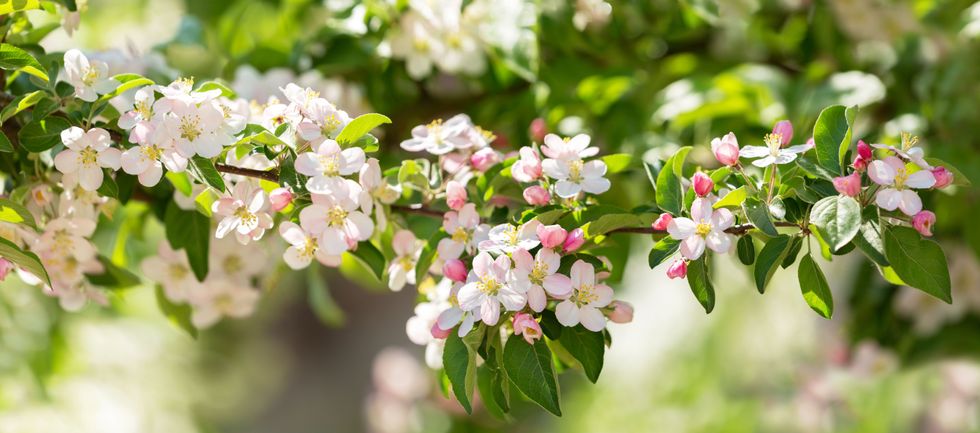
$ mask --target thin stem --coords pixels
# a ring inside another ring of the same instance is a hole
[[[216,170],[220,172],[256,178],[278,183],[279,179],[279,173],[275,170],[269,171],[243,168],[220,163],[216,163],[215,166]]]

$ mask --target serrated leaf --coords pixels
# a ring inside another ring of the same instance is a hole
[[[836,105],[824,109],[819,115],[813,130],[813,135],[818,164],[832,173],[838,174],[842,173],[841,154],[841,148],[849,146],[851,135],[851,129],[848,120],[847,109],[841,105]]]
[[[43,66],[29,53],[13,45],[5,43],[0,43],[0,69],[9,70],[19,70],[23,72],[34,76],[46,82],[50,80]],[[16,4],[12,0],[6,5],[0,3],[0,15],[2,11],[15,6],[10,6],[11,3]],[[20,0],[20,2],[28,3],[34,0]]]
[[[603,367],[603,361],[605,349],[604,343],[604,339],[601,332],[594,332],[587,329],[580,325],[564,329],[560,336],[559,341],[564,348],[580,363],[587,377],[592,383],[596,383]]]
[[[0,112],[0,124],[2,124],[22,111],[33,106],[46,97],[46,92],[42,90],[38,90],[17,97],[3,108]]]
[[[810,219],[811,223],[819,228],[821,235],[833,250],[838,250],[851,241],[861,228],[861,211],[860,204],[853,198],[841,195],[822,198],[812,207]]]
[[[544,340],[538,340],[532,345],[528,344],[521,336],[511,335],[504,348],[504,368],[512,384],[516,387],[527,397],[556,416],[561,416],[559,387],[554,369],[552,365],[552,354]]]
[[[354,144],[355,142],[375,128],[383,124],[391,124],[391,119],[384,115],[376,113],[367,113],[359,116],[346,125],[338,136],[336,140],[342,146]]]
[[[761,293],[765,293],[766,286],[780,265],[784,260],[789,250],[791,238],[785,235],[780,235],[768,241],[758,255],[754,268],[753,273],[757,289]]]
[[[709,267],[706,262],[706,257],[703,256],[697,260],[690,261],[688,265],[687,279],[693,294],[705,310],[706,314],[711,314],[715,303],[715,292],[710,277]]]
[[[825,318],[831,318],[833,313],[833,303],[832,294],[826,279],[822,271],[813,259],[810,254],[805,254],[801,260],[798,269],[798,276],[799,282],[804,299],[813,310]]]
[[[896,274],[910,286],[918,289],[948,303],[952,303],[951,292],[951,285],[947,262],[944,252],[936,242],[922,237],[914,229],[906,227],[888,227],[884,233],[884,241],[886,256]]]

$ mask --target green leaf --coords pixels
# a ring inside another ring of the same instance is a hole
[[[320,271],[320,266],[309,266],[307,272],[308,298],[309,303],[312,309],[321,322],[330,327],[340,327],[345,321],[345,315],[343,311],[337,304],[331,295],[328,287]]]
[[[138,74],[127,73],[113,76],[112,79],[120,83],[113,91],[100,96],[99,101],[107,101],[127,91],[138,87],[156,84],[153,81]]]
[[[417,282],[421,282],[428,273],[437,253],[438,244],[440,240],[448,236],[441,227],[436,233],[427,240],[422,249],[416,264],[415,276]]]
[[[216,81],[206,81],[200,85],[197,89],[197,91],[202,92],[213,90],[220,90],[222,96],[232,99],[237,98],[237,93],[233,90],[224,84],[220,82]]]
[[[0,112],[0,125],[22,111],[33,106],[46,97],[46,92],[42,90],[38,90],[17,97],[3,108]]]
[[[784,259],[781,264],[782,269],[786,269],[793,265],[798,255],[802,248],[803,243],[803,239],[800,237],[793,237]]]
[[[605,214],[592,221],[587,223],[581,227],[583,229],[585,237],[590,239],[617,229],[631,227],[641,227],[648,226],[653,222],[648,216],[646,217],[630,213],[616,213],[612,214]]]
[[[769,236],[778,236],[779,234],[771,218],[768,207],[764,202],[754,197],[748,197],[742,204],[743,210],[747,218],[753,225],[757,229]]]
[[[884,233],[884,243],[886,256],[896,274],[905,282],[912,287],[916,288],[948,303],[952,303],[950,278],[945,254],[939,245],[934,241],[922,238],[914,229],[906,227],[888,227]]]
[[[632,154],[621,153],[617,154],[613,154],[604,156],[600,159],[607,165],[607,174],[612,174],[621,172],[629,168],[632,162],[633,158]]]
[[[104,268],[103,272],[99,274],[86,274],[86,277],[89,282],[95,285],[108,288],[120,289],[132,287],[137,285],[141,282],[138,276],[129,271],[118,266],[108,259],[100,255],[97,258]]]
[[[226,188],[225,183],[222,177],[211,160],[200,156],[194,156],[191,160],[192,165],[194,166],[203,178],[204,181],[214,188],[221,192],[226,192]]]
[[[819,115],[813,130],[813,135],[818,164],[832,173],[842,173],[841,155],[849,146],[852,133],[847,110],[842,104],[825,108]],[[853,121],[853,113],[849,118]]]
[[[50,286],[51,284],[48,273],[39,259],[34,253],[23,250],[15,244],[0,236],[0,256],[15,264],[24,270],[40,279],[46,284]]]
[[[651,269],[656,267],[675,254],[679,248],[680,241],[670,237],[665,237],[656,242],[656,243],[651,250],[648,257],[648,263]]]
[[[785,258],[789,250],[791,238],[785,235],[780,235],[768,241],[758,255],[754,269],[754,279],[759,293],[765,293],[765,289],[768,283]]]
[[[355,250],[348,252],[359,262],[372,273],[373,276],[379,281],[384,281],[383,278],[386,266],[386,260],[383,254],[375,245],[370,242],[360,242]]]
[[[885,255],[884,243],[882,239],[879,224],[877,220],[868,220],[861,224],[858,234],[852,240],[853,244],[859,249],[871,260],[876,264],[880,266],[891,266]]]
[[[155,290],[155,294],[158,307],[163,315],[171,322],[188,333],[191,337],[196,339],[198,335],[198,331],[191,321],[192,307],[187,304],[175,304],[167,298],[162,288],[158,285]]]
[[[23,224],[36,229],[37,228],[34,216],[25,208],[19,204],[5,198],[0,198],[0,221],[18,224]]]
[[[193,187],[190,179],[185,171],[183,172],[168,172],[164,175],[174,187],[174,188],[185,196],[190,197],[193,193]]]
[[[740,262],[747,266],[749,266],[753,264],[755,260],[755,249],[754,242],[751,236],[741,236],[737,243],[737,255]]]
[[[801,260],[798,269],[798,274],[799,282],[804,299],[812,309],[825,318],[831,318],[833,313],[833,303],[832,294],[826,279],[822,271],[817,264],[812,258],[810,254],[805,254]]]
[[[456,398],[467,413],[472,413],[470,396],[472,395],[475,384],[476,374],[476,354],[467,345],[454,329],[447,337],[443,353],[443,365],[452,387],[453,392]]]
[[[558,322],[554,312],[546,309],[540,313],[541,315],[540,325],[545,336],[552,340],[559,340],[562,333],[562,330],[566,328]]]
[[[346,125],[338,136],[336,140],[340,145],[344,146],[353,144],[363,136],[370,132],[373,129],[383,124],[391,124],[391,119],[384,115],[376,113],[369,113],[359,116]]]
[[[0,152],[4,152],[8,153],[15,152],[12,144],[7,137],[6,134],[0,131]]]
[[[714,209],[725,207],[740,207],[747,197],[747,192],[744,186],[743,186],[731,191],[727,194],[719,199],[713,206]]]
[[[679,149],[664,165],[657,177],[656,188],[656,201],[658,206],[661,209],[674,215],[680,215],[683,204],[683,195],[681,183],[681,178],[683,175],[683,167],[686,157],[691,150],[690,145]]]
[[[687,279],[690,287],[698,302],[702,305],[707,315],[712,312],[715,302],[715,291],[711,282],[709,268],[706,261],[706,257],[703,255],[698,260],[690,261],[688,265]]]
[[[838,250],[851,241],[861,228],[861,208],[859,203],[853,198],[841,195],[825,197],[813,205],[811,211],[810,222],[818,227],[823,238],[833,250]]]
[[[9,70],[19,70],[31,75],[35,76],[46,82],[50,80],[43,66],[29,53],[13,45],[4,43],[0,43],[0,69]],[[0,14],[12,6],[0,4]],[[29,0],[9,1],[15,4],[18,3],[29,3]]]
[[[56,145],[61,143],[60,133],[71,126],[68,121],[59,117],[48,117],[30,122],[23,127],[18,134],[20,144],[26,149],[31,152],[39,153],[52,148]]]
[[[554,415],[561,416],[559,387],[552,363],[552,353],[543,339],[537,341],[532,345],[527,344],[521,336],[511,335],[507,341],[504,350],[504,369],[512,383],[527,397]],[[569,330],[565,329],[562,334]]]
[[[501,407],[498,403],[498,399],[500,380],[497,376],[499,376],[498,370],[491,368],[489,364],[485,363],[477,367],[477,388],[482,402],[488,413],[499,419],[506,419],[506,409]]]
[[[603,367],[603,361],[605,348],[604,339],[601,332],[593,332],[585,328],[581,324],[577,326],[565,329],[561,334],[559,341],[564,348],[581,364],[586,375],[592,383],[596,383]]]
[[[119,198],[119,190],[118,185],[112,175],[112,171],[108,169],[103,169],[104,172],[103,177],[103,181],[97,190],[98,194],[105,197],[115,198]]]
[[[165,213],[164,224],[168,241],[174,249],[183,249],[186,253],[190,265],[197,279],[202,282],[208,274],[208,255],[211,236],[211,220],[206,216],[194,211],[185,211],[179,208],[176,203],[170,202]]]

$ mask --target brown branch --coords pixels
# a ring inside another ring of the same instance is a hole
[[[414,213],[434,217],[443,218],[444,212],[434,209],[426,207],[422,205],[391,205],[390,208],[394,211],[398,211],[406,213]]]
[[[244,168],[234,166],[221,163],[216,163],[215,168],[220,172],[267,180],[273,182],[279,182],[279,176],[277,171],[268,171]]]

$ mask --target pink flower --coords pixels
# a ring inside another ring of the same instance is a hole
[[[543,247],[548,249],[552,249],[563,245],[568,234],[569,233],[559,225],[539,225],[536,230],[536,233]]]
[[[6,259],[0,257],[0,281],[4,281],[9,272],[15,268],[14,267],[13,263]]]
[[[529,127],[529,133],[532,139],[536,142],[541,142],[545,136],[548,132],[547,125],[545,120],[541,118],[535,118],[531,123]]]
[[[500,156],[496,151],[488,147],[480,150],[473,154],[470,158],[471,163],[475,169],[481,172],[485,171],[500,161]]]
[[[513,318],[513,326],[515,335],[522,335],[526,342],[533,345],[535,341],[541,338],[542,332],[540,325],[529,313],[516,313]]]
[[[519,182],[531,182],[537,180],[542,174],[542,162],[540,157],[536,151],[530,147],[522,147],[519,151],[520,159],[513,164],[511,168],[512,177]]]
[[[217,216],[222,217],[215,232],[215,238],[222,239],[229,233],[234,232],[237,240],[243,245],[261,239],[265,231],[273,227],[273,220],[267,212],[269,205],[266,194],[261,187],[248,181],[243,181],[236,184],[229,194],[212,203],[212,212]]]
[[[712,151],[719,162],[724,165],[729,166],[733,166],[738,164],[739,156],[739,145],[736,137],[733,132],[729,132],[728,134],[720,138],[716,138],[712,139],[711,144]]]
[[[856,156],[852,165],[859,172],[864,172],[873,159],[873,155],[871,147],[862,140],[859,140],[857,147],[857,151],[858,155]]]
[[[789,145],[793,136],[793,127],[790,121],[786,120],[783,120],[776,123],[773,128],[772,133],[778,135],[781,141],[781,146],[784,147]]]
[[[931,171],[936,181],[935,185],[933,187],[937,189],[942,189],[949,185],[953,182],[954,177],[953,173],[948,170],[942,166],[935,166]]]
[[[693,187],[696,193],[700,197],[704,197],[710,193],[711,193],[714,187],[714,183],[710,177],[703,172],[696,172],[691,180]]]
[[[579,228],[575,228],[569,232],[565,240],[563,248],[566,253],[574,251],[581,247],[585,242],[583,229]]]
[[[453,210],[459,210],[467,203],[468,195],[464,184],[458,181],[452,180],[447,183],[446,190],[446,201],[449,208]]]
[[[724,231],[734,224],[734,215],[727,209],[721,208],[713,211],[711,201],[706,198],[699,198],[694,200],[691,207],[691,218],[682,217],[674,218],[668,226],[667,230],[671,237],[681,241],[680,249],[681,255],[690,260],[695,260],[701,257],[706,246],[717,253],[726,253],[730,248],[734,237]]]
[[[486,325],[494,326],[499,320],[501,303],[507,311],[518,311],[524,308],[527,302],[526,296],[508,283],[508,276],[511,266],[511,259],[506,255],[501,255],[495,259],[488,252],[481,252],[473,260],[473,267],[468,276],[466,284],[461,287],[457,294],[457,300],[461,309],[479,316]]]
[[[432,326],[430,331],[433,338],[438,339],[443,339],[447,338],[451,331],[451,328],[447,330],[444,330],[438,326],[438,322],[434,322]]]
[[[538,185],[527,187],[523,192],[523,196],[527,203],[534,206],[540,206],[547,205],[551,199],[550,193],[544,188]]]
[[[278,212],[286,208],[293,201],[293,195],[288,188],[276,188],[269,193],[270,209],[274,212]]]
[[[932,211],[924,210],[917,213],[912,219],[912,225],[922,236],[932,236],[932,232],[931,229],[936,220],[936,216]]]
[[[906,168],[906,164],[899,158],[895,156],[890,156],[882,160],[875,160],[869,165],[868,174],[872,181],[885,187],[876,194],[876,204],[882,209],[890,211],[898,208],[907,215],[914,216],[922,209],[921,199],[913,189],[923,189],[932,187],[936,181],[930,170],[920,170],[910,174]]]
[[[833,179],[833,184],[835,188],[840,194],[852,197],[858,196],[861,192],[861,175],[857,171],[849,175],[837,177]]]
[[[468,271],[464,262],[459,259],[450,259],[445,261],[442,269],[443,275],[453,281],[460,282],[465,282],[467,277]]]
[[[673,219],[672,215],[668,213],[662,213],[652,225],[652,229],[659,231],[666,231],[668,226]]]
[[[634,310],[632,305],[626,302],[617,300],[612,302],[610,305],[613,309],[608,315],[609,320],[615,323],[623,324],[632,322],[634,313]]]
[[[571,283],[568,277],[557,273],[561,260],[561,256],[553,250],[544,248],[538,251],[534,258],[526,249],[519,249],[512,253],[514,267],[509,276],[509,283],[517,292],[526,293],[529,308],[536,312],[540,312],[546,307],[548,295],[557,299],[566,299],[571,292]]]
[[[118,170],[121,165],[121,150],[111,147],[111,141],[109,133],[101,128],[94,128],[86,131],[78,127],[71,127],[62,131],[60,135],[65,148],[54,157],[54,164],[58,171],[67,175],[77,175],[79,185],[87,191],[96,191],[102,184],[104,175],[103,168]]]
[[[677,259],[673,262],[672,262],[667,271],[667,276],[672,279],[679,278],[685,278],[687,273],[687,264],[686,260],[682,259]]]
[[[587,329],[594,332],[601,331],[605,326],[607,320],[599,309],[608,305],[612,300],[613,292],[611,288],[605,284],[597,283],[593,265],[578,259],[571,267],[570,276],[572,291],[571,295],[556,306],[555,312],[557,320],[564,326],[573,327],[580,323]]]

